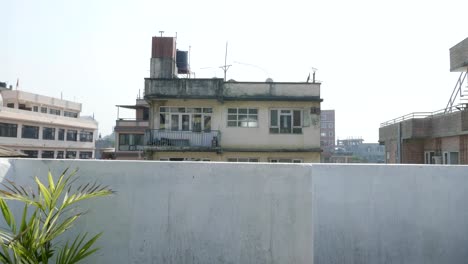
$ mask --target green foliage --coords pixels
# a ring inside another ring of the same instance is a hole
[[[66,242],[65,244],[55,243],[58,237],[73,226],[76,221],[83,213],[74,209],[77,203],[88,199],[110,195],[112,191],[106,186],[102,186],[96,183],[82,185],[75,189],[71,186],[76,179],[76,170],[69,174],[67,168],[55,182],[50,171],[45,184],[35,177],[35,182],[37,186],[37,191],[28,191],[23,187],[10,181],[6,184],[2,184],[5,190],[0,190],[0,207],[3,217],[8,228],[0,229],[0,262],[10,264],[33,264],[40,263],[47,264],[55,255],[55,264],[69,264],[76,263],[97,251],[99,249],[92,246],[102,234],[98,234],[87,239],[87,233],[79,234],[72,243]],[[15,200],[24,204],[20,222],[16,220],[5,200]]]

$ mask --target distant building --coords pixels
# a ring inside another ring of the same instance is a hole
[[[320,117],[320,125],[321,123],[320,132],[320,144],[323,151],[322,154],[322,162],[328,163],[334,151],[335,145],[335,110],[321,110]]]
[[[175,38],[165,37],[153,37],[152,54],[150,69],[150,77],[145,79],[145,99],[149,106],[149,129],[146,131],[143,144],[147,159],[176,161],[189,160],[244,162],[289,162],[293,163],[310,162],[320,162],[320,122],[319,117],[321,100],[320,95],[320,83],[314,81],[310,82],[274,82],[270,79],[264,82],[238,82],[233,80],[227,81],[218,78],[204,79],[181,78],[180,74],[187,74],[188,68],[185,53],[176,50]],[[139,125],[131,124],[132,129],[126,129],[134,138],[133,143],[137,151],[141,143],[142,129]],[[122,140],[123,123],[115,127],[118,134],[117,156],[128,141],[131,146],[131,140]]]
[[[331,163],[385,163],[385,147],[380,145],[377,143],[364,143],[364,140],[360,138],[351,138],[349,139],[337,140],[337,144],[334,152],[330,160]]]
[[[81,108],[81,104],[65,100],[40,95],[17,90],[12,90],[7,88],[2,84],[0,88],[0,92],[2,100],[0,103],[0,146],[22,152],[31,158],[42,158],[73,159],[77,158],[84,159],[90,159],[94,158],[94,143],[98,127],[98,123],[92,117],[80,117]]]
[[[149,107],[147,102],[143,99],[138,98],[134,105],[117,105],[120,114],[120,108],[134,110],[134,117],[128,118],[122,118],[118,115],[115,128],[114,127],[115,137],[115,158],[118,160],[141,160],[145,158],[144,152],[145,140],[144,142],[145,133],[149,128]]]
[[[382,123],[379,132],[379,142],[385,146],[386,150],[386,163],[393,163],[438,164],[468,164],[468,112],[466,98],[468,95],[464,83],[467,79],[468,65],[468,38],[467,38],[450,49],[450,70],[453,72],[460,72],[460,76],[445,109],[433,112],[419,112],[413,113]],[[459,94],[461,103],[457,105],[454,104]]]

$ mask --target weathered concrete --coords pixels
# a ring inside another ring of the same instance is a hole
[[[112,197],[98,199],[84,206],[91,208],[90,213],[83,218],[78,228],[93,233],[104,230],[104,235],[99,243],[103,250],[84,263],[354,263],[465,263],[468,258],[468,211],[466,204],[468,197],[468,166],[329,165],[323,164],[312,165],[149,162],[72,161],[24,160],[0,160],[0,179],[12,179],[24,184],[31,184],[33,175],[45,175],[49,167],[55,174],[67,166],[80,167],[81,182],[94,181],[109,185],[118,192]]]
[[[450,49],[450,71],[454,72],[467,71],[468,67],[468,38],[467,38],[462,41]]]

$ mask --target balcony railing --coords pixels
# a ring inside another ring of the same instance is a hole
[[[219,131],[196,132],[188,131],[178,131],[160,130],[148,129],[145,133],[145,140],[147,149],[169,150],[177,150],[204,149],[208,150],[213,149],[219,149],[220,136],[221,136]]]
[[[127,127],[146,127],[146,129],[149,125],[149,121],[147,120],[139,119],[123,118],[119,118],[116,122],[116,126]]]

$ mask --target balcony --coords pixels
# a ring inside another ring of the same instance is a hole
[[[199,132],[185,131],[175,131],[151,129],[147,129],[145,133],[145,139],[146,145],[145,149],[149,150],[168,151],[188,151],[192,150],[201,151],[215,151],[220,149],[220,132],[218,131]]]
[[[136,119],[125,118],[121,118],[116,121],[116,129],[117,127],[122,128],[126,127],[141,128],[148,128],[149,126],[149,122],[148,120]]]

